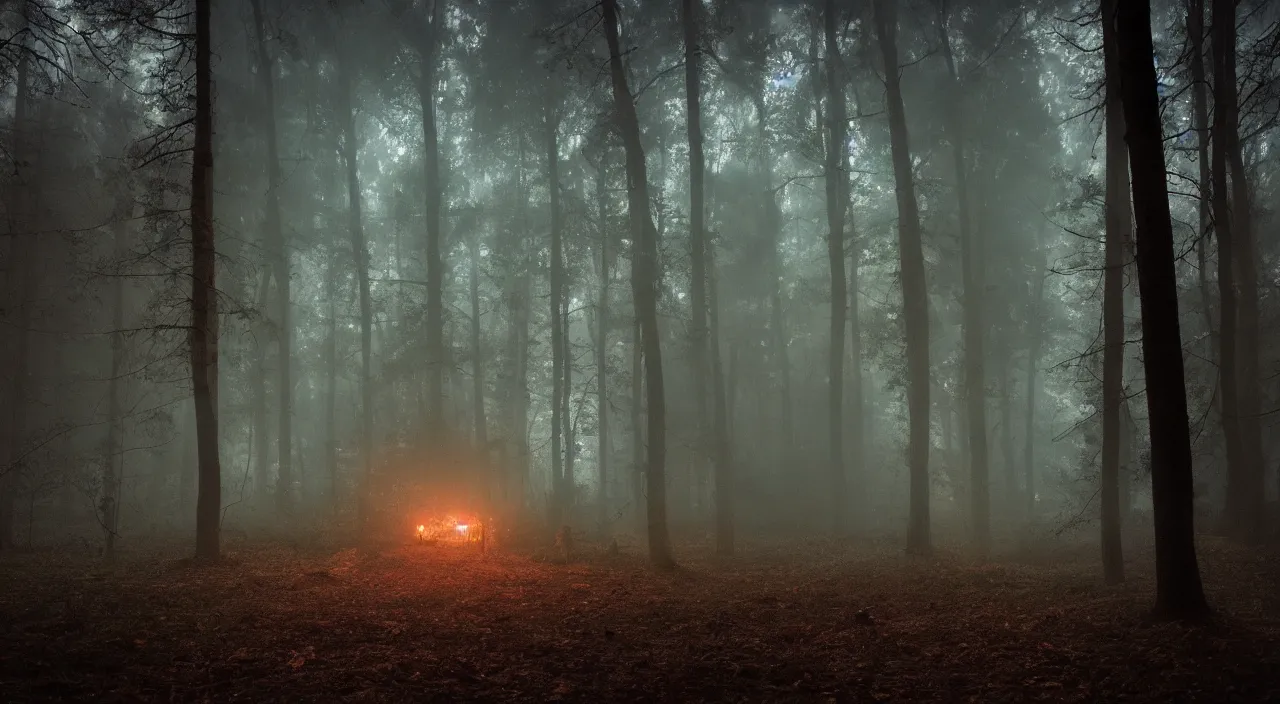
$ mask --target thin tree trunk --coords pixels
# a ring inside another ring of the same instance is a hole
[[[727,395],[721,350],[720,329],[720,309],[715,266],[715,250],[712,246],[707,252],[708,301],[710,317],[710,349],[712,368],[712,391],[715,416],[714,437],[717,549],[723,555],[733,554],[736,527],[735,514],[735,482],[730,434],[732,423]]]
[[[847,405],[851,414],[846,424],[849,429],[848,447],[851,455],[855,507],[860,506],[865,509],[867,503],[859,490],[866,456],[865,443],[865,414],[864,385],[862,369],[863,363],[858,282],[861,254],[854,225],[850,216],[848,256],[849,277],[848,288],[848,317],[850,332],[850,367]],[[850,523],[850,528],[867,523],[862,517],[856,517]]]
[[[372,462],[374,450],[372,356],[372,307],[369,278],[369,256],[362,225],[361,196],[358,168],[358,141],[354,113],[354,89],[351,67],[346,64],[350,58],[343,56],[341,70],[341,88],[339,117],[342,121],[344,137],[343,148],[348,190],[350,243],[359,297],[361,344],[361,374],[360,379],[361,401],[361,439],[362,477],[358,501],[358,522],[362,531],[367,529],[370,516],[369,493],[371,489]],[[429,398],[428,414],[431,409]]]
[[[479,233],[478,228],[469,239],[470,256],[471,262],[469,277],[471,320],[470,336],[471,340],[473,372],[474,434],[475,445],[484,457],[488,458],[488,433],[485,406],[485,374],[481,344],[481,319],[479,285],[479,268],[480,250]],[[491,482],[486,475],[485,483],[487,496]]]
[[[1103,315],[1103,393],[1101,497],[1101,545],[1104,579],[1109,585],[1124,582],[1124,568],[1119,517],[1119,492],[1120,413],[1123,394],[1124,340],[1125,336],[1123,276],[1130,228],[1130,211],[1128,165],[1126,159],[1124,111],[1119,90],[1119,51],[1113,18],[1116,12],[1116,0],[1102,0],[1103,36],[1106,83],[1106,226]]]
[[[632,475],[633,487],[632,491],[637,529],[644,532],[646,526],[646,515],[641,506],[646,501],[644,493],[645,435],[643,408],[643,349],[641,339],[641,329],[638,310],[633,313],[635,320],[632,329],[631,417],[633,471]]]
[[[528,372],[529,306],[530,291],[526,240],[529,232],[528,203],[524,164],[526,156],[524,134],[517,135],[517,163],[516,167],[517,203],[520,219],[516,230],[514,259],[517,267],[509,301],[511,320],[509,334],[513,369],[510,392],[512,401],[510,430],[517,485],[512,492],[514,499],[512,508],[519,513],[523,513],[529,470],[529,443],[528,439],[529,413]]]
[[[218,328],[216,286],[216,255],[213,222],[212,82],[211,77],[210,0],[195,0],[195,103],[193,164],[190,215],[191,219],[193,267],[192,286],[192,325],[189,337],[197,432],[199,474],[196,516],[196,557],[205,560],[217,560],[220,553],[220,535],[221,486],[217,403],[218,385]]]
[[[251,0],[255,27],[257,58],[265,108],[262,128],[266,136],[268,184],[266,196],[266,231],[271,244],[273,267],[277,290],[276,332],[278,347],[279,400],[278,455],[276,498],[277,510],[284,516],[289,516],[293,507],[293,480],[291,468],[292,383],[291,376],[292,342],[292,324],[290,318],[290,263],[282,226],[279,196],[282,180],[280,167],[275,110],[274,61],[267,50],[261,0]]]
[[[1156,615],[1168,618],[1196,618],[1209,612],[1199,573],[1195,548],[1192,461],[1179,321],[1174,245],[1166,181],[1166,169],[1153,52],[1149,3],[1144,0],[1128,0],[1117,3],[1116,32],[1119,39],[1119,66],[1137,226],[1137,259],[1140,282],[1143,336],[1142,343],[1151,438],[1156,549]]]
[[[685,78],[690,179],[691,315],[690,341],[696,418],[695,423],[696,441],[694,452],[699,471],[710,453],[708,444],[707,372],[708,350],[706,273],[705,198],[705,168],[700,99],[701,86],[699,28],[696,12],[702,3],[693,0],[681,0],[681,12],[684,34]],[[730,555],[733,551],[731,525],[726,533],[721,518],[721,507],[717,502],[717,552]],[[717,497],[721,495],[720,475],[718,471],[715,476]]]
[[[634,244],[632,258],[632,286],[641,332],[646,380],[648,441],[646,476],[649,551],[651,562],[660,569],[674,567],[667,524],[665,473],[665,404],[662,362],[657,311],[659,264],[656,229],[651,218],[646,166],[638,119],[623,66],[619,42],[616,0],[603,0],[604,27],[610,55],[610,70],[615,111],[625,147],[628,178],[628,208]]]
[[[1036,504],[1035,435],[1036,395],[1038,383],[1038,366],[1040,358],[1043,334],[1044,300],[1045,281],[1047,273],[1047,254],[1044,250],[1046,245],[1041,241],[1041,264],[1037,274],[1033,304],[1034,307],[1029,317],[1031,328],[1028,349],[1027,384],[1027,400],[1025,420],[1024,455],[1025,512],[1028,522],[1035,520]]]
[[[267,352],[270,327],[264,313],[268,300],[270,285],[270,270],[265,268],[259,273],[255,308],[263,317],[255,321],[253,326],[254,336],[254,378],[251,405],[252,422],[255,429],[253,435],[253,461],[255,480],[255,496],[264,501],[269,493],[269,438],[267,414]]]
[[[555,521],[567,521],[566,493],[562,449],[562,434],[564,429],[568,391],[564,387],[564,334],[562,309],[564,266],[560,211],[557,105],[555,94],[554,77],[548,76],[544,109],[544,121],[551,228],[550,255],[550,310],[549,315],[552,357],[551,444],[552,466],[552,499],[549,513],[553,529]]]
[[[1234,65],[1234,31],[1227,26],[1234,23],[1234,3],[1213,0],[1213,37],[1212,50],[1214,67],[1215,109],[1213,115],[1212,161],[1212,198],[1215,233],[1218,241],[1218,283],[1221,312],[1219,350],[1222,421],[1225,441],[1228,479],[1224,514],[1229,532],[1238,537],[1248,497],[1243,496],[1249,483],[1245,478],[1248,472],[1241,423],[1241,402],[1238,346],[1240,342],[1238,326],[1240,312],[1235,278],[1238,259],[1235,255],[1237,227],[1232,218],[1228,187],[1228,133],[1231,129],[1234,102],[1234,73],[1227,77],[1227,65]]]
[[[844,246],[844,219],[848,197],[848,177],[846,167],[846,109],[837,34],[836,0],[825,0],[824,17],[828,125],[830,137],[827,141],[825,175],[826,207],[829,230],[827,240],[830,281],[830,329],[828,359],[828,439],[831,519],[833,535],[842,535],[846,529],[847,480],[845,475],[843,438],[844,346],[847,295]]]
[[[443,314],[444,266],[442,257],[443,203],[439,141],[435,110],[435,95],[444,0],[432,0],[429,23],[424,27],[415,22],[415,36],[420,62],[418,88],[424,143],[424,170],[426,218],[425,241],[426,276],[427,283],[426,324],[428,375],[428,434],[435,439],[441,438],[445,428],[444,391],[445,350]]]
[[[1013,366],[1011,358],[1005,363],[1001,386],[1001,450],[1005,484],[1004,512],[1010,516],[1017,510],[1017,474],[1012,414],[1013,396],[1012,390],[1013,378]]]
[[[781,454],[778,459],[782,461],[790,456],[795,443],[793,395],[786,323],[782,305],[781,278],[783,273],[781,259],[782,214],[773,185],[772,160],[768,149],[765,107],[761,96],[757,107],[759,139],[761,146],[761,157],[765,191],[763,195],[763,226],[769,239],[769,308],[771,340],[774,367],[781,383],[780,412]]]
[[[966,134],[967,128],[962,92],[947,30],[947,19],[944,15],[940,20],[942,50],[950,78],[952,92],[955,97],[949,110],[948,130],[951,134],[953,162],[955,176],[960,238],[963,297],[964,381],[967,419],[970,491],[971,537],[975,551],[985,557],[990,550],[990,481],[989,456],[986,432],[986,389],[984,340],[985,252],[981,233],[973,227],[968,175],[969,169],[966,151]]]
[[[899,248],[907,356],[907,392],[910,423],[909,444],[910,504],[907,546],[910,553],[921,554],[931,552],[929,504],[929,474],[930,390],[928,301],[919,215],[912,175],[908,133],[899,75],[896,41],[897,26],[896,5],[892,0],[874,0],[874,16],[886,78],[886,92],[899,219]]]
[[[1221,199],[1229,221],[1231,251],[1229,256],[1220,238],[1219,267],[1232,269],[1236,283],[1236,336],[1234,354],[1230,359],[1223,349],[1223,373],[1227,375],[1228,361],[1235,367],[1237,404],[1232,407],[1237,417],[1239,441],[1238,461],[1229,472],[1228,510],[1233,536],[1250,543],[1260,542],[1264,533],[1265,475],[1260,424],[1261,414],[1259,367],[1259,320],[1258,281],[1250,196],[1240,141],[1236,57],[1236,1],[1213,0],[1213,46],[1215,69],[1214,196]],[[1220,231],[1225,231],[1223,213],[1215,212]],[[1226,171],[1230,167],[1230,200],[1227,204]]]
[[[576,449],[574,424],[571,409],[571,401],[573,389],[573,373],[572,358],[569,339],[568,293],[561,300],[562,360],[562,369],[563,381],[561,398],[564,447],[563,495],[562,508],[566,526],[571,523],[573,515],[575,484],[574,470]]]
[[[597,174],[596,191],[598,210],[600,291],[596,319],[597,432],[598,442],[597,452],[599,493],[598,498],[598,529],[602,539],[608,539],[610,531],[608,489],[610,456],[608,403],[607,399],[608,361],[608,332],[610,309],[609,295],[611,279],[608,219],[607,192],[607,149],[602,154]]]
[[[326,465],[329,482],[331,510],[335,517],[339,511],[337,429],[336,414],[337,392],[337,332],[336,305],[339,271],[336,254],[330,253],[325,280],[325,295],[327,302],[327,329],[325,351],[325,362],[327,374],[325,410],[325,432],[326,438],[325,451]]]
[[[1204,356],[1210,363],[1211,373],[1219,379],[1218,345],[1213,316],[1213,296],[1208,277],[1208,251],[1212,220],[1213,187],[1211,178],[1210,131],[1208,113],[1208,84],[1204,62],[1204,0],[1188,0],[1187,26],[1192,82],[1191,88],[1193,103],[1193,127],[1197,135],[1197,158],[1199,187],[1197,245],[1198,281],[1205,324],[1205,343]],[[1215,387],[1210,403],[1221,421],[1221,398]]]
[[[120,499],[119,491],[123,468],[123,445],[124,439],[123,404],[125,361],[124,319],[125,315],[125,277],[117,275],[111,283],[112,315],[111,356],[108,388],[108,423],[102,481],[102,519],[105,536],[104,555],[107,560],[114,559],[115,538],[117,534]],[[116,221],[113,225],[114,247],[117,263],[123,259],[130,245],[130,217],[132,213],[131,193],[122,186],[116,211]]]
[[[8,404],[5,463],[0,469],[0,550],[16,547],[16,537],[14,531],[19,474],[22,470],[28,397],[29,335],[31,312],[29,295],[34,279],[31,263],[37,246],[32,219],[38,211],[33,207],[30,179],[23,173],[29,163],[27,142],[29,125],[28,110],[30,95],[29,75],[30,67],[25,35],[19,31],[18,36],[20,57],[18,62],[11,151],[14,165],[14,198],[9,241],[10,287],[6,304],[17,312],[14,334],[7,336],[11,350]],[[26,29],[28,4],[23,2],[19,29]]]

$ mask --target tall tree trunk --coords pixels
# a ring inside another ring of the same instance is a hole
[[[1218,282],[1221,313],[1219,345],[1221,407],[1228,475],[1224,516],[1228,531],[1238,538],[1245,509],[1248,472],[1241,423],[1241,377],[1239,369],[1239,307],[1237,298],[1235,240],[1238,228],[1232,217],[1228,186],[1228,134],[1232,129],[1234,98],[1234,72],[1227,76],[1227,65],[1234,66],[1234,3],[1213,0],[1213,36],[1212,49],[1214,69],[1215,107],[1213,115],[1212,160],[1212,202],[1215,233],[1218,241]]]
[[[982,236],[973,226],[968,176],[969,170],[966,148],[967,127],[961,88],[949,39],[946,16],[940,18],[941,47],[948,71],[954,100],[948,113],[948,130],[951,136],[959,220],[963,297],[964,383],[967,419],[970,492],[970,515],[973,547],[980,556],[988,555],[990,547],[990,497],[989,456],[986,432],[986,391],[984,339],[985,256]]]
[[[824,173],[828,226],[828,252],[830,279],[830,330],[828,360],[828,438],[831,515],[833,535],[842,535],[846,529],[847,479],[845,475],[843,438],[844,344],[847,296],[844,245],[844,218],[848,196],[848,178],[846,164],[846,110],[842,69],[837,36],[836,0],[825,0],[824,23],[828,117],[829,135]]]
[[[632,447],[632,493],[634,504],[637,530],[644,531],[646,527],[646,514],[640,505],[645,502],[644,483],[645,449],[646,445],[643,409],[643,350],[638,308],[633,314],[635,319],[632,329],[631,411]]]
[[[648,443],[646,477],[649,550],[651,562],[660,569],[674,567],[668,531],[665,488],[665,400],[657,309],[658,259],[657,232],[651,217],[646,166],[638,119],[623,66],[619,42],[616,0],[603,0],[604,27],[610,55],[610,70],[615,111],[625,148],[628,179],[628,209],[633,237],[632,286],[641,332],[646,380]]]
[[[213,222],[212,82],[211,77],[210,0],[195,0],[195,106],[193,163],[190,214],[192,234],[193,275],[192,280],[192,325],[189,337],[196,419],[199,473],[196,519],[196,557],[205,560],[216,560],[220,553],[220,530],[221,490],[217,397],[218,391],[218,330],[216,284],[216,255]]]
[[[1025,420],[1024,455],[1024,497],[1026,518],[1030,522],[1035,521],[1036,503],[1035,436],[1036,394],[1038,383],[1038,368],[1043,340],[1044,293],[1047,270],[1047,258],[1046,243],[1040,242],[1041,261],[1037,276],[1032,310],[1029,317],[1031,328],[1028,345],[1027,388],[1027,399]]]
[[[723,555],[731,555],[734,549],[735,531],[735,487],[730,436],[731,421],[721,352],[720,327],[720,311],[715,264],[714,247],[709,247],[707,253],[708,301],[710,317],[710,345],[714,418],[714,443],[717,549]]]
[[[339,274],[338,257],[330,252],[325,279],[325,297],[327,301],[327,327],[325,351],[325,361],[327,376],[325,408],[325,457],[330,491],[329,498],[333,515],[337,516],[339,509],[338,470],[338,444],[336,414],[337,392],[337,335],[336,302]]]
[[[341,91],[338,118],[343,121],[343,152],[347,179],[350,244],[359,297],[361,344],[361,372],[360,379],[361,401],[361,439],[362,477],[358,500],[358,521],[362,531],[367,529],[370,516],[369,496],[374,452],[372,354],[372,307],[369,278],[369,256],[363,230],[361,206],[361,189],[358,170],[358,140],[354,112],[354,80],[348,57],[343,55],[340,68]],[[432,413],[429,399],[428,413]]]
[[[789,457],[795,444],[793,391],[792,387],[788,338],[782,303],[781,278],[783,273],[781,259],[782,213],[777,201],[778,195],[773,186],[774,179],[767,135],[767,113],[762,95],[757,98],[757,115],[763,178],[765,190],[762,201],[764,211],[762,215],[763,227],[769,240],[769,307],[772,361],[781,384],[780,411],[781,454],[777,458],[783,462]]]
[[[24,34],[20,32],[14,35],[18,37],[20,57],[18,63],[11,151],[15,171],[13,208],[10,221],[9,254],[10,270],[7,306],[16,310],[15,332],[7,337],[12,357],[8,361],[11,370],[9,394],[5,400],[9,405],[6,421],[5,443],[6,447],[5,464],[0,467],[0,551],[16,546],[14,531],[18,479],[23,461],[28,389],[30,307],[29,294],[33,279],[31,263],[37,244],[31,219],[37,211],[32,206],[30,179],[23,173],[29,163],[27,142],[29,125],[28,112],[30,97],[29,72],[29,55]],[[28,3],[23,2],[19,28],[26,30]]]
[[[1115,28],[1116,0],[1102,0],[1103,32],[1106,102],[1106,215],[1103,326],[1103,392],[1101,498],[1102,517],[1101,544],[1104,579],[1109,585],[1125,581],[1120,527],[1118,486],[1120,443],[1120,413],[1124,390],[1123,373],[1125,332],[1124,317],[1124,271],[1129,232],[1131,227],[1128,168],[1126,159],[1124,111],[1119,90],[1119,56]]]
[[[1001,380],[1001,435],[1002,445],[1001,450],[1005,482],[1004,493],[1004,512],[1011,517],[1017,509],[1017,474],[1012,414],[1013,396],[1012,388],[1013,380],[1013,365],[1010,357],[1004,366],[1003,378]]]
[[[266,267],[259,273],[255,308],[263,317],[254,322],[254,376],[251,412],[253,427],[253,456],[255,496],[262,500],[267,499],[270,478],[269,439],[267,412],[267,354],[270,326],[263,312],[267,306],[270,287],[270,270]]]
[[[516,485],[510,493],[511,509],[523,513],[529,470],[528,414],[529,410],[528,375],[529,304],[530,293],[526,239],[529,231],[528,212],[528,199],[524,166],[526,154],[524,136],[522,132],[517,137],[516,185],[519,221],[514,230],[514,258],[516,270],[509,295],[510,324],[509,339],[512,367],[512,374],[510,390],[511,404],[510,435]]]
[[[562,360],[562,370],[563,382],[561,395],[564,450],[563,498],[562,505],[566,525],[571,522],[573,514],[575,483],[574,470],[576,450],[574,416],[571,411],[571,402],[573,386],[573,373],[572,358],[569,340],[569,327],[568,297],[567,293],[561,300]]]
[[[1262,540],[1265,496],[1265,476],[1260,425],[1259,330],[1258,280],[1249,190],[1240,141],[1236,57],[1236,3],[1232,0],[1213,0],[1213,53],[1215,73],[1214,180],[1213,188],[1216,205],[1215,218],[1219,231],[1219,269],[1229,269],[1235,277],[1235,334],[1233,355],[1228,356],[1226,348],[1226,300],[1224,296],[1222,367],[1224,378],[1234,366],[1236,403],[1227,406],[1236,418],[1238,441],[1237,461],[1229,464],[1227,515],[1233,536],[1251,543]],[[1230,203],[1226,189],[1227,168],[1230,172]]]
[[[125,277],[117,275],[111,283],[112,328],[110,372],[108,386],[108,423],[102,479],[102,519],[105,537],[104,555],[107,560],[114,559],[115,540],[119,525],[120,487],[123,470],[123,439],[124,435],[123,404],[125,361],[124,319],[125,315]],[[133,207],[132,195],[124,185],[117,196],[116,221],[113,226],[115,258],[117,262],[122,261],[130,245],[130,221]]]
[[[1119,42],[1119,66],[1137,226],[1137,252],[1143,333],[1142,348],[1150,422],[1157,581],[1156,614],[1168,618],[1195,618],[1208,612],[1195,552],[1192,461],[1179,321],[1174,245],[1166,182],[1166,169],[1153,52],[1149,3],[1144,0],[1127,0],[1116,4],[1115,27]]]
[[[479,267],[480,251],[479,232],[478,227],[469,239],[471,265],[469,275],[471,319],[470,336],[472,355],[474,422],[474,439],[476,447],[484,457],[488,458],[488,433],[485,406],[485,372],[482,358],[479,281]],[[492,481],[486,474],[485,483],[486,496]]]
[[[608,218],[607,193],[607,150],[601,156],[596,182],[599,229],[599,255],[600,289],[596,321],[597,432],[598,444],[597,451],[599,491],[598,500],[598,529],[602,539],[608,538],[610,531],[608,489],[610,455],[607,387],[608,373],[608,329],[610,318],[610,302],[609,298],[611,278]]]
[[[279,192],[282,185],[275,114],[274,61],[267,50],[261,0],[251,0],[255,27],[257,59],[265,108],[262,128],[266,137],[268,185],[266,196],[266,231],[271,244],[274,275],[277,288],[277,300],[276,329],[279,354],[278,367],[279,400],[278,457],[276,496],[277,510],[285,517],[292,512],[293,496],[291,429],[292,421],[292,385],[291,374],[292,346],[292,324],[290,318],[290,299],[291,293],[289,256],[281,223]]]
[[[1193,124],[1197,137],[1198,185],[1199,189],[1197,241],[1198,284],[1202,300],[1202,311],[1205,322],[1205,343],[1204,356],[1208,361],[1215,377],[1220,378],[1218,355],[1218,345],[1213,313],[1213,297],[1208,278],[1208,252],[1210,235],[1213,225],[1210,141],[1210,130],[1208,114],[1208,84],[1204,62],[1204,0],[1188,0],[1187,29],[1192,80]],[[1221,420],[1221,397],[1215,387],[1210,403]]]
[[[446,367],[443,314],[444,266],[442,257],[443,203],[439,142],[435,110],[435,95],[444,0],[432,0],[429,22],[424,28],[419,25],[415,38],[420,61],[418,88],[424,141],[424,171],[426,219],[425,248],[427,288],[426,325],[428,373],[428,433],[432,438],[441,439],[446,424],[444,406],[444,371]]]
[[[552,465],[552,499],[550,509],[551,523],[568,521],[567,491],[565,484],[562,449],[562,435],[566,421],[568,391],[564,386],[565,351],[562,303],[564,292],[564,266],[560,203],[557,102],[553,76],[548,76],[544,114],[551,233],[550,250],[550,310],[549,314],[552,357],[551,445]]]
[[[929,471],[930,393],[928,299],[918,207],[914,188],[906,118],[898,70],[896,39],[897,26],[896,5],[892,0],[874,0],[874,17],[885,71],[887,102],[899,219],[899,248],[907,356],[907,391],[910,422],[909,459],[910,477],[910,513],[907,543],[908,551],[920,554],[931,551],[929,504]]]
[[[707,363],[708,359],[707,332],[705,202],[705,165],[701,119],[700,93],[701,87],[699,32],[697,13],[702,4],[693,0],[681,0],[681,13],[684,35],[685,77],[690,180],[691,318],[690,342],[696,418],[695,425],[697,436],[694,452],[700,475],[708,453]],[[724,528],[719,517],[721,509],[717,500],[717,552],[729,555],[733,550],[731,532],[723,536]],[[716,496],[721,496],[722,487],[718,483],[722,475],[716,473]]]

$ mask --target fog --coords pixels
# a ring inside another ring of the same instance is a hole
[[[823,537],[982,557],[1100,544],[1108,583],[1123,579],[1125,549],[1153,540],[1191,558],[1162,563],[1156,572],[1200,593],[1192,533],[1255,544],[1274,534],[1280,6],[1266,2],[1120,2],[1116,23],[1151,28],[1152,69],[1139,39],[1084,1],[9,0],[0,7],[3,244],[0,548],[140,554],[174,541],[214,559],[230,539],[335,534],[341,542],[411,541],[417,533],[481,532],[488,545],[566,541],[646,554],[660,568],[714,550]]]

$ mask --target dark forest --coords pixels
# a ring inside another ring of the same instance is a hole
[[[0,0],[0,701],[33,701],[798,701],[1280,701],[1280,432],[1280,239],[1280,4],[1269,0]]]

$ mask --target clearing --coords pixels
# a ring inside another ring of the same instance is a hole
[[[83,556],[34,552],[0,557],[0,687],[6,702],[82,699],[98,701],[638,701],[1280,701],[1280,560],[1202,540],[1202,568],[1217,617],[1207,626],[1148,624],[1144,617],[1152,601],[1151,554],[1136,548],[1128,564],[1129,584],[1103,587],[1093,547],[1060,551],[1042,559],[979,564],[945,552],[927,560],[906,558],[895,546],[819,541],[747,545],[734,560],[716,560],[706,545],[681,545],[679,571],[654,573],[634,547],[615,556],[593,551],[567,565],[468,547],[415,544],[345,550],[241,544],[224,564],[193,567],[177,546],[124,556],[113,567]]]

